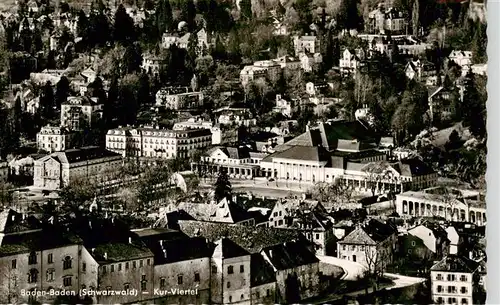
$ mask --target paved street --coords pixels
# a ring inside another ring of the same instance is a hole
[[[358,276],[362,276],[363,272],[366,269],[361,264],[354,262],[337,258],[338,257],[326,256],[317,256],[320,261],[326,263],[338,266],[344,269],[345,274],[343,275],[342,280],[353,281],[357,280]]]

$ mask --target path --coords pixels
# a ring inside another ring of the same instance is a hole
[[[366,268],[360,264],[356,262],[340,259],[336,257],[328,256],[317,256],[320,261],[326,263],[338,266],[344,269],[345,273],[341,279],[348,281],[357,281],[358,277],[362,276],[364,271]]]

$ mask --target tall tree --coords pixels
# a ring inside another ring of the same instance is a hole
[[[225,198],[229,198],[231,196],[232,190],[231,184],[229,180],[229,177],[226,170],[222,168],[219,172],[217,179],[215,183],[215,188],[214,199],[218,202],[223,199]]]
[[[141,66],[143,58],[142,57],[142,52],[138,44],[132,44],[134,45],[129,45],[126,47],[123,59],[123,75],[132,73],[140,71]]]
[[[358,29],[361,23],[361,18],[359,14],[358,7],[358,0],[341,0],[339,9],[337,15],[338,24],[340,28],[347,29]]]
[[[251,0],[241,0],[239,4],[240,8],[241,16],[247,20],[249,20],[251,19],[253,14],[252,11],[252,7]]]
[[[196,8],[194,3],[193,0],[183,0],[181,3],[181,19],[187,23],[190,29],[194,29],[195,23],[196,12]]]
[[[55,97],[56,107],[59,108],[61,104],[66,102],[68,95],[69,97],[70,84],[68,79],[66,76],[62,76],[58,83],[56,85],[56,93]]]
[[[156,22],[157,28],[160,36],[164,33],[169,31],[172,30],[173,26],[173,19],[171,6],[169,0],[159,0],[157,8],[155,12]]]
[[[46,119],[52,119],[54,115],[54,95],[52,85],[50,81],[49,81],[43,86],[42,91],[42,93],[40,97],[40,107],[42,111],[42,116]]]
[[[133,21],[131,17],[127,13],[123,5],[121,3],[116,11],[114,20],[113,37],[114,40],[123,44],[130,42],[135,38],[135,29]]]
[[[419,0],[414,0],[413,8],[412,13],[412,23],[413,35],[417,36],[419,35],[420,21],[420,11]]]

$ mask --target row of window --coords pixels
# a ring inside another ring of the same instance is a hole
[[[129,270],[130,268],[130,262],[126,262],[124,263],[112,264],[108,266],[103,266],[102,267],[102,271],[105,275],[108,271],[108,267],[110,272],[121,271],[123,270],[123,264],[124,266],[124,270]],[[139,260],[139,268],[145,267],[144,266],[144,260]],[[132,261],[132,268],[135,269],[137,268],[137,261]],[[149,266],[151,265],[151,259],[147,259],[146,261],[146,265]]]
[[[27,282],[31,284],[39,282],[38,281],[38,274],[39,274],[38,270],[34,268],[30,270],[28,274],[28,278]],[[47,282],[51,282],[55,280],[55,270],[53,269],[48,269],[46,273],[46,280]],[[72,286],[72,276],[65,276],[63,279],[63,285],[66,287]]]
[[[71,269],[72,267],[72,258],[69,256],[65,256],[63,260],[63,268],[64,270]],[[35,252],[31,252],[28,257],[28,264],[31,265],[37,264],[38,260],[37,253]],[[49,264],[53,264],[54,262],[52,253],[49,253],[47,257],[47,263]],[[17,268],[17,260],[13,259],[11,263],[12,270]]]
[[[446,299],[448,304],[457,304],[457,298],[456,298],[451,297]],[[445,299],[441,297],[437,297],[439,298],[436,298],[436,303],[439,304],[443,304],[445,303]],[[467,304],[469,303],[467,298],[462,298],[461,300],[461,304]]]
[[[455,281],[459,278],[460,281],[462,282],[466,282],[468,279],[467,275],[460,275],[460,277],[454,274],[447,274],[446,279],[446,281]],[[436,276],[436,280],[440,281],[444,281],[445,280],[443,274],[438,273]]]
[[[160,277],[160,288],[163,289],[166,287],[166,278],[162,277],[161,279]],[[182,285],[184,282],[184,275],[178,275],[177,280],[178,285]],[[200,274],[197,272],[195,272],[194,275],[194,282],[200,282]]]
[[[342,245],[342,250],[345,251],[349,250],[350,251],[365,251],[365,245]]]
[[[446,288],[445,290],[446,286],[437,285],[437,292],[439,293],[447,291],[449,293],[457,293],[457,287],[455,286],[447,286],[447,290]],[[467,287],[461,287],[460,289],[460,293],[464,294],[468,293],[468,291]]]

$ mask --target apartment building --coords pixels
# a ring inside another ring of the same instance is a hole
[[[139,157],[169,159],[178,157],[183,158],[189,157],[198,149],[204,149],[212,144],[212,135],[209,129],[171,130],[149,127],[140,127],[138,128],[128,127],[109,130],[106,136],[106,149],[120,154],[125,157]]]
[[[437,304],[477,304],[477,300],[474,300],[474,286],[479,282],[479,264],[476,262],[465,257],[454,255],[448,255],[431,268],[431,291],[433,301]]]
[[[202,92],[190,92],[188,87],[183,88],[175,88],[175,90],[172,88],[164,88],[159,90],[156,94],[155,98],[156,102],[156,106],[174,110],[191,109],[195,109],[203,106],[204,96]],[[181,91],[184,90],[184,92]]]
[[[61,127],[64,127],[74,131],[83,129],[87,127],[92,127],[98,120],[102,118],[104,105],[99,103],[97,98],[86,96],[78,96],[74,97],[68,97],[67,101],[61,105]]]
[[[41,128],[41,129],[37,134],[37,146],[39,150],[46,151],[50,153],[54,152],[63,151],[71,147],[71,138],[72,134],[67,128],[47,125]]]
[[[121,167],[122,163],[122,157],[118,154],[96,147],[83,147],[79,149],[71,149],[59,152],[55,152],[39,159],[34,162],[34,186],[47,189],[59,189],[67,185],[72,181],[82,178],[95,178],[105,173],[115,171]]]

